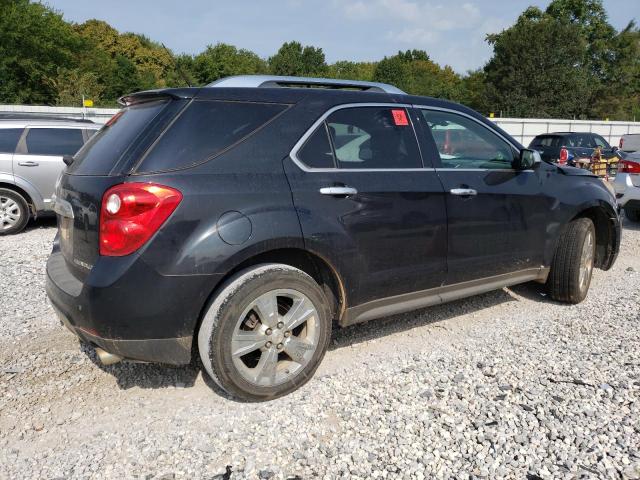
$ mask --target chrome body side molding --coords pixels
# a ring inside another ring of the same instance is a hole
[[[530,281],[545,282],[550,268],[540,267],[470,281],[391,297],[384,298],[346,309],[339,323],[343,327],[383,317],[407,312],[479,294]]]

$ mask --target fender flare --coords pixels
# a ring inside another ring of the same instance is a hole
[[[5,173],[0,173],[0,184],[14,185],[24,191],[29,197],[25,199],[28,203],[32,204],[35,211],[35,213],[45,210],[44,200],[36,188],[36,187],[22,177],[17,177],[13,175]]]

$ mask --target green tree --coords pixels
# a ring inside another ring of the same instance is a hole
[[[557,20],[570,23],[578,27],[586,43],[587,55],[587,63],[593,74],[600,78],[606,76],[608,68],[613,67],[610,62],[613,58],[613,40],[616,34],[615,28],[609,24],[606,11],[601,0],[553,0],[546,9],[545,14],[550,16]]]
[[[207,46],[205,51],[194,57],[192,68],[195,78],[198,83],[205,84],[227,76],[246,74],[255,74],[266,73],[267,69],[266,62],[252,52],[244,49],[238,49],[234,46],[221,43]]]
[[[403,55],[400,53],[391,57],[384,57],[376,66],[374,74],[374,80],[378,82],[388,83],[408,92],[411,90],[412,84],[411,74],[412,75],[410,62],[405,59]]]
[[[72,69],[77,67],[78,57],[86,46],[83,41],[63,19],[60,14],[39,3],[31,3],[27,0],[0,0],[0,102],[13,103],[51,104],[56,102],[58,96],[54,81],[58,76],[58,68]]]
[[[322,49],[311,46],[303,46],[297,40],[283,44],[275,55],[269,58],[268,62],[270,72],[276,75],[303,76],[323,76],[327,74],[328,69]]]
[[[488,40],[494,49],[494,55],[485,68],[488,106],[493,110],[511,116],[538,117],[586,117],[595,88],[594,77],[589,67],[586,51],[586,43],[579,26],[544,14],[534,7],[530,7],[517,21],[515,25],[498,34],[488,35]]]
[[[374,80],[394,85],[410,94],[436,97],[454,100],[458,100],[461,94],[461,78],[448,65],[443,68],[429,59],[427,53],[421,50],[407,50],[390,57],[386,57],[377,64],[374,75]]]
[[[373,62],[362,62],[338,61],[328,67],[327,75],[329,78],[358,80],[365,81],[373,81],[375,69],[377,64]]]

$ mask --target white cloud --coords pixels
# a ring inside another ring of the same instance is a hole
[[[334,0],[334,5],[342,8],[345,15],[350,19],[362,21],[374,18],[383,19],[394,23],[399,22],[407,23],[411,25],[407,30],[415,30],[419,28],[424,31],[434,30],[445,31],[463,28],[469,28],[478,24],[482,19],[479,9],[471,2],[460,3],[458,0],[448,4],[436,4],[426,1],[396,0],[374,0],[366,2],[359,0],[354,1]]]

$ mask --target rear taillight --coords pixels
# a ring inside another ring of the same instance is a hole
[[[166,186],[149,183],[126,183],[114,186],[105,192],[102,201],[100,220],[100,255],[107,256],[125,256],[134,252],[147,242],[173,212],[182,199],[182,194],[177,190]]]
[[[568,150],[564,147],[560,149],[560,151],[558,163],[562,164],[566,164],[568,159]]]
[[[617,171],[621,173],[625,173],[640,174],[640,163],[632,161],[626,160],[621,160],[618,164],[618,169]]]

